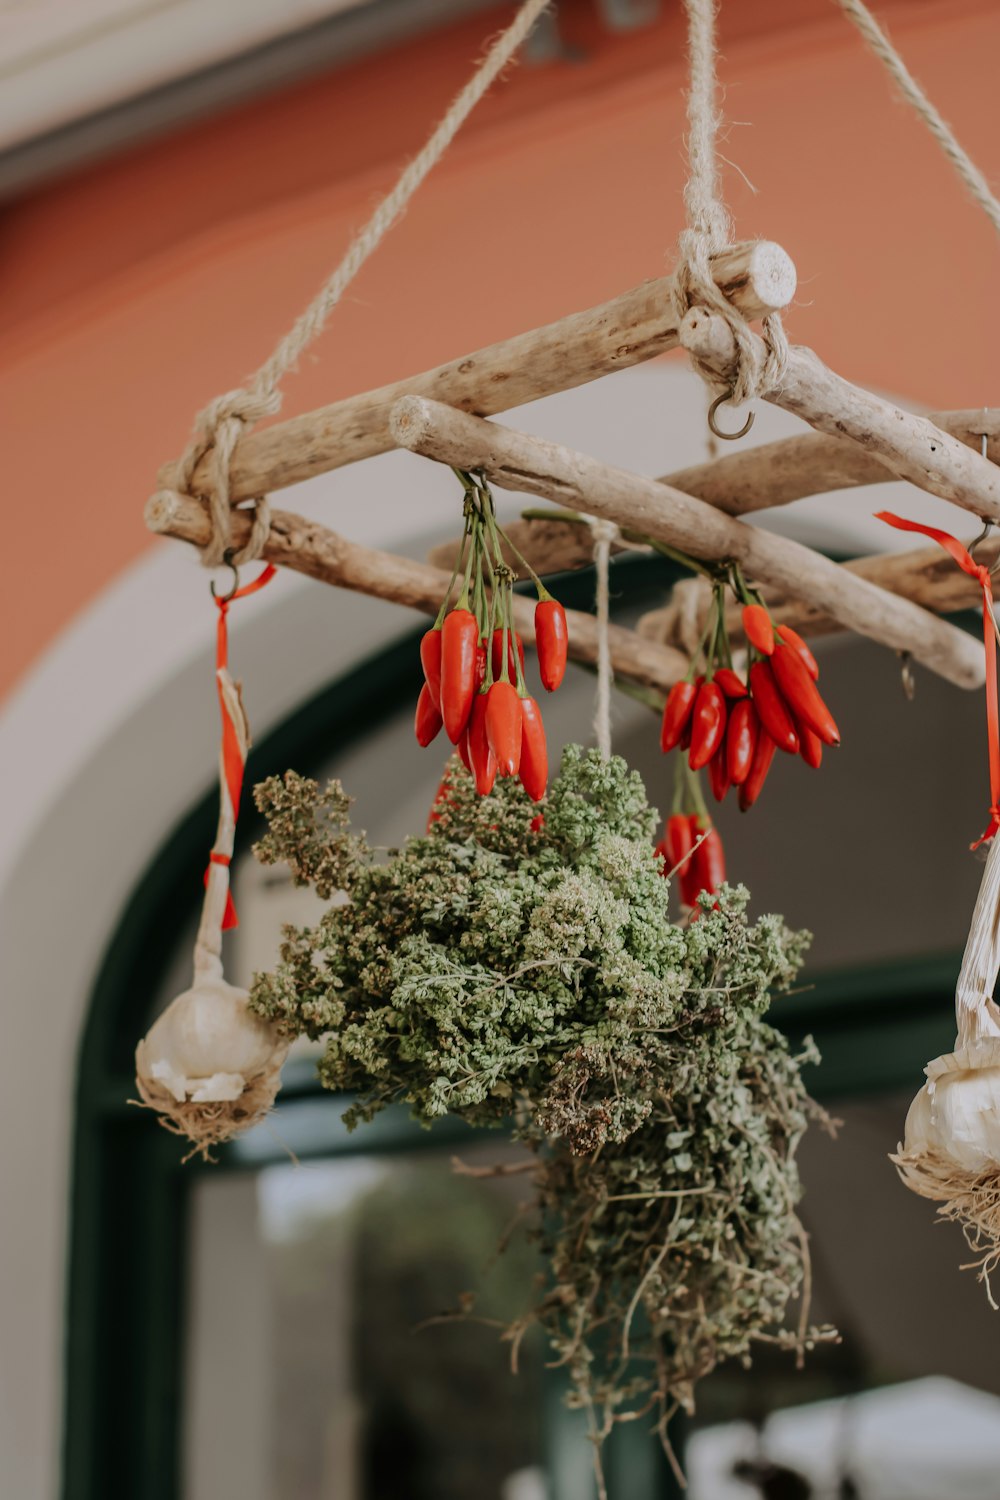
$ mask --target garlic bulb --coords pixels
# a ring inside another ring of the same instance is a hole
[[[143,1102],[158,1111],[166,1128],[188,1137],[202,1153],[262,1120],[273,1105],[289,1045],[270,1024],[247,1010],[248,993],[227,983],[221,976],[197,976],[193,987],[173,1000],[136,1048],[136,1081]]]
[[[957,1038],[954,1051],[932,1061],[925,1069],[926,1083],[914,1099],[906,1116],[904,1140],[892,1158],[904,1183],[916,1193],[940,1203],[939,1218],[959,1221],[995,1309],[988,1278],[1000,1262],[1000,1012],[992,998],[1000,963],[1000,837],[993,838],[956,989]]]
[[[283,1059],[288,1047],[277,1042],[272,1027],[247,1010],[248,994],[220,978],[202,978],[190,989],[176,998],[137,1047],[136,1062],[139,1075],[151,1085],[162,1085],[179,1104],[189,1100],[210,1103],[237,1100],[252,1079],[273,1069],[278,1051]]]

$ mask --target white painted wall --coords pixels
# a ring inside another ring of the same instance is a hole
[[[188,549],[164,542],[128,571],[77,620],[40,663],[0,718],[0,763],[5,771],[4,843],[0,853],[0,993],[3,997],[5,1078],[0,1093],[0,1176],[7,1210],[0,1242],[0,1494],[21,1500],[52,1500],[57,1488],[70,1136],[76,1052],[97,967],[129,894],[158,846],[212,780],[217,734],[211,664],[214,624],[205,578]],[[414,624],[411,614],[284,575],[232,613],[232,657],[258,734],[279,722],[303,699]],[[538,431],[625,466],[656,474],[698,461],[704,455],[703,388],[677,364],[630,371],[515,413],[510,424]],[[410,455],[391,454],[303,485],[287,503],[359,540],[422,554],[428,541],[455,530],[459,490],[449,474]],[[867,518],[886,501],[949,526],[958,524],[950,507],[892,486],[805,503],[778,519],[816,542],[854,539],[857,549],[906,543]],[[753,441],[771,439],[797,425],[766,406],[759,413]]]

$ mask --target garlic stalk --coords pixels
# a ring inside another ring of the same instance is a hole
[[[954,1051],[933,1060],[925,1069],[926,1083],[912,1102],[906,1118],[903,1141],[893,1159],[905,1184],[913,1191],[940,1204],[939,1217],[960,1223],[993,1307],[998,1308],[990,1287],[990,1275],[1000,1263],[1000,1012],[992,997],[1000,967],[1000,834],[992,840],[956,989],[957,1036]]]
[[[139,1043],[136,1052],[137,1086],[143,1103],[159,1113],[161,1125],[191,1141],[194,1150],[207,1156],[210,1147],[228,1140],[262,1120],[273,1106],[288,1045],[272,1024],[248,1012],[248,993],[225,981],[221,957],[223,924],[228,903],[237,811],[227,772],[224,737],[220,757],[220,810],[194,952],[194,979],[192,987],[175,998]],[[241,764],[245,762],[249,747],[249,730],[239,691],[222,658],[217,675],[223,718],[232,728]]]

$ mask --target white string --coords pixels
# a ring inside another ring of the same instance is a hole
[[[257,497],[250,541],[236,554],[230,551],[231,524],[228,468],[234,447],[247,426],[281,409],[280,383],[312,341],[321,333],[332,311],[355,276],[405,210],[417,190],[446,151],[462,125],[529,34],[550,0],[524,0],[510,26],[496,38],[479,68],[454,100],[418,155],[404,169],[391,192],[380,203],[318,293],[247,385],[214,399],[196,418],[196,435],[177,464],[178,486],[189,493],[195,469],[207,453],[212,453],[207,493],[213,535],[202,551],[202,562],[213,568],[228,554],[236,564],[259,556],[268,535],[267,497]]]
[[[596,575],[597,667],[597,689],[595,698],[594,729],[598,750],[605,761],[611,757],[611,691],[613,680],[609,632],[610,618],[610,596],[609,581],[611,545],[618,533],[618,527],[611,521],[588,517],[594,540],[594,559]]]
[[[883,29],[862,0],[836,0],[840,7],[857,28],[871,50],[885,66],[905,98],[928,127],[973,198],[984,210],[996,230],[1000,233],[1000,202],[993,193],[985,176],[960,145],[951,128],[915,79]]]

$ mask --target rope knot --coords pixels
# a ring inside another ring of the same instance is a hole
[[[259,557],[266,543],[270,528],[270,509],[266,495],[257,496],[252,501],[251,533],[241,549],[232,547],[230,469],[233,452],[245,429],[266,416],[275,414],[281,407],[281,395],[276,389],[256,388],[250,389],[238,388],[213,399],[196,418],[196,433],[178,464],[179,483],[183,491],[206,502],[212,529],[211,538],[200,551],[203,566],[214,568],[229,560],[238,566]],[[194,485],[195,470],[207,457],[208,473],[195,490]]]

